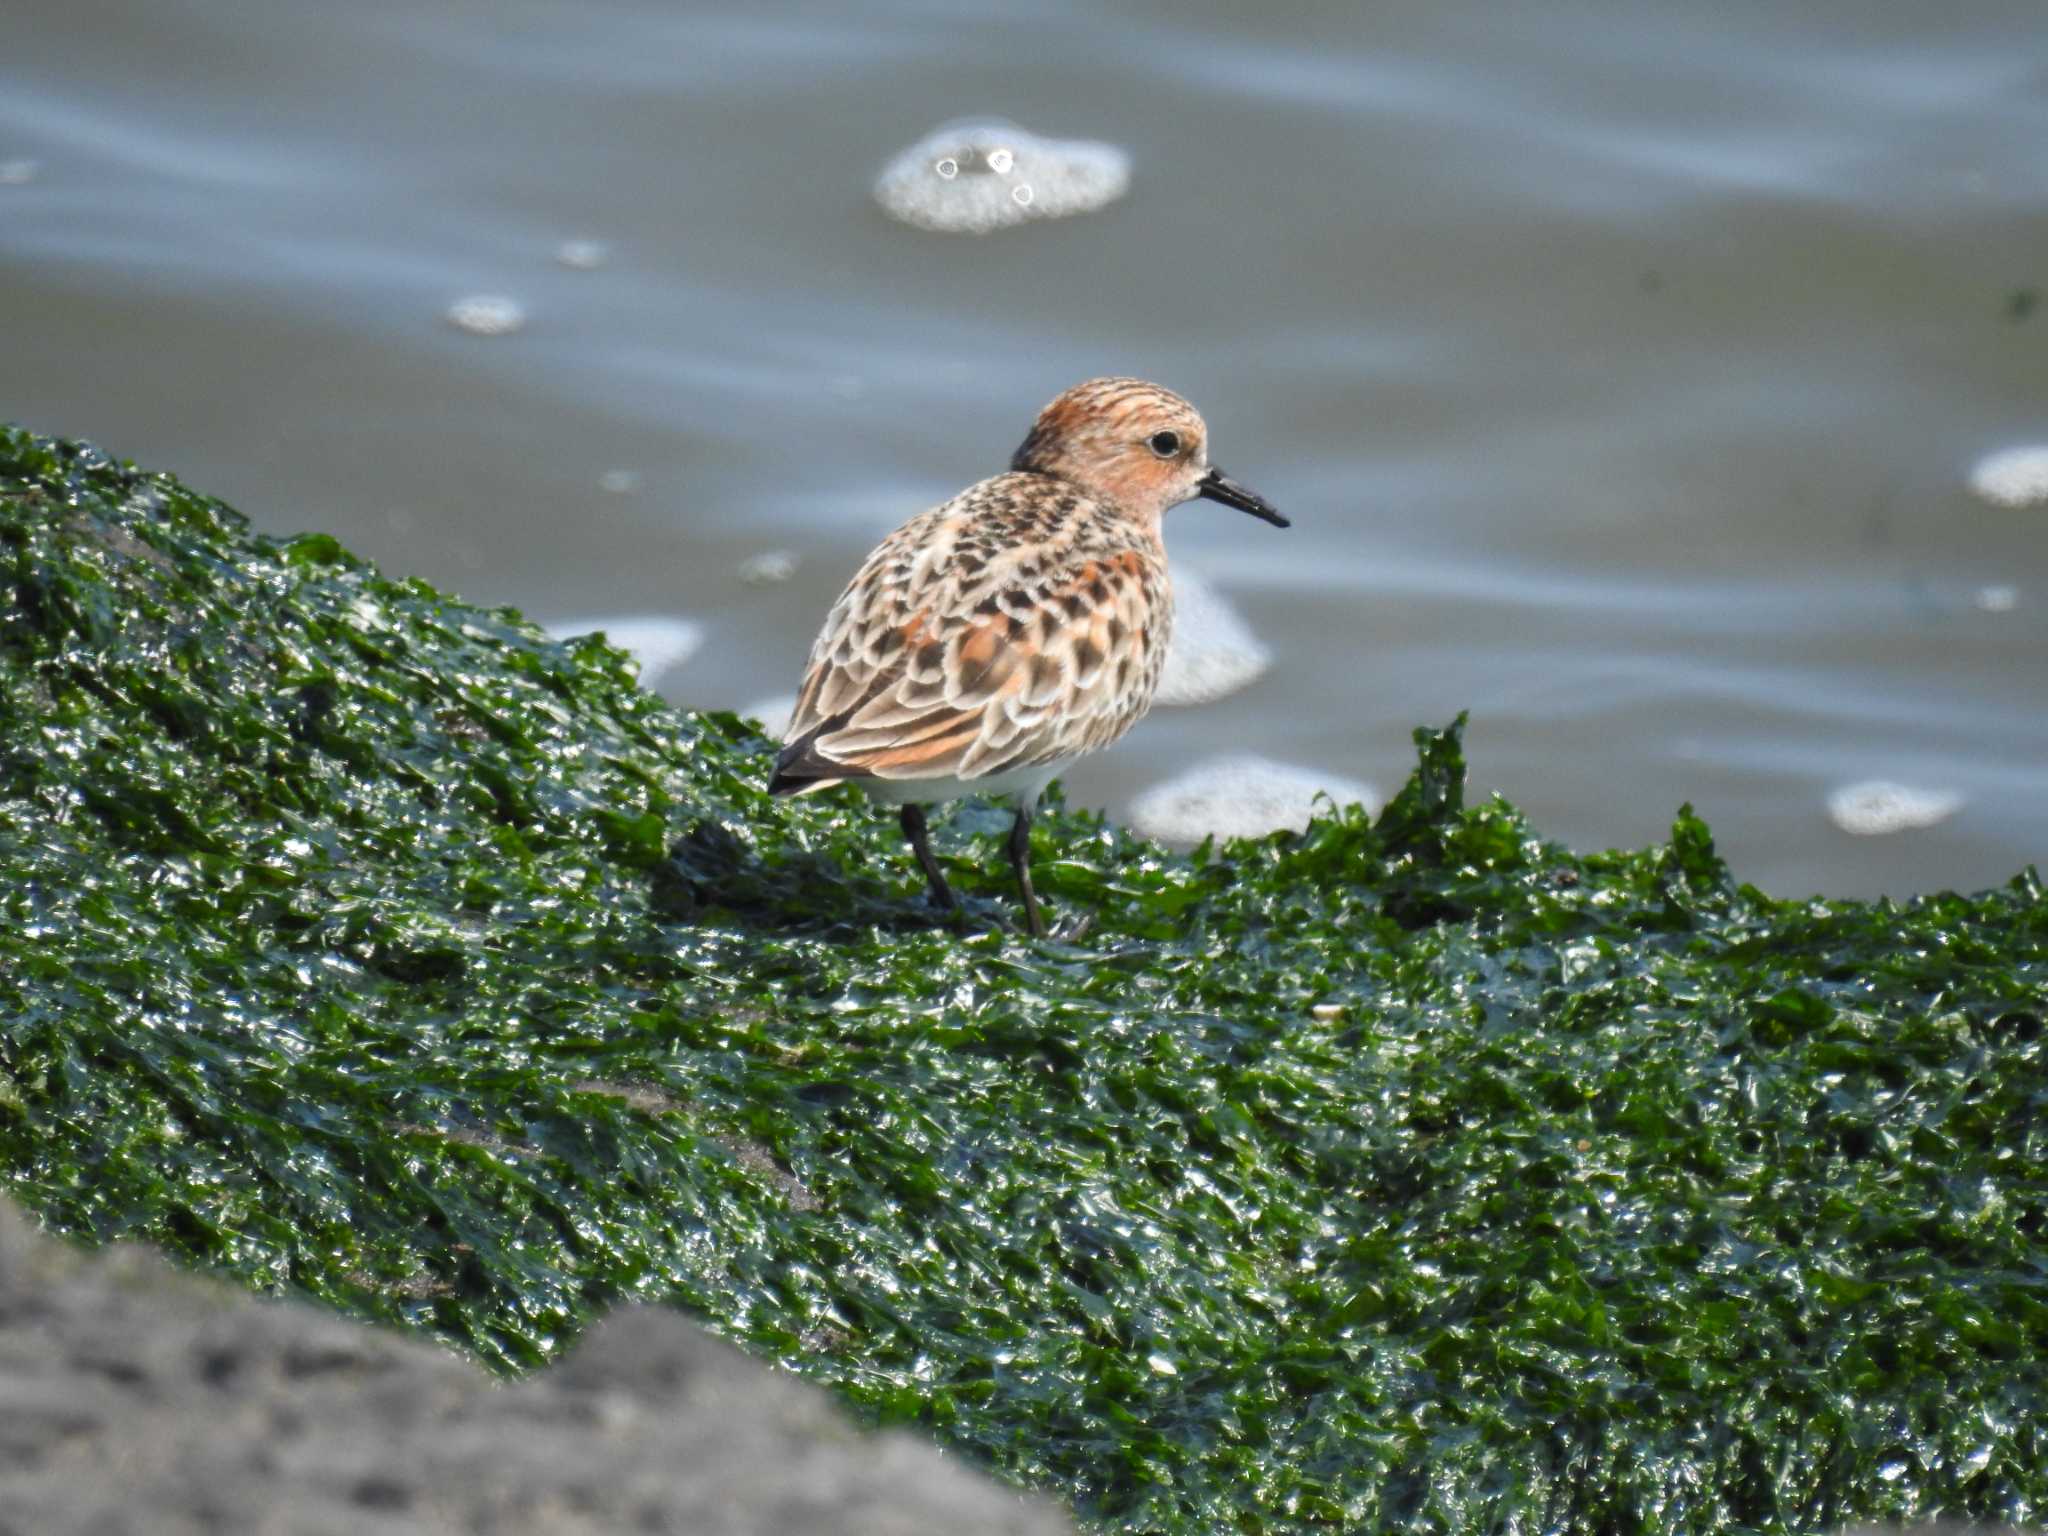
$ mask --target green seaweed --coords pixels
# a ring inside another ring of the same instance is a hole
[[[7,428],[0,447],[0,1181],[54,1228],[94,1242],[137,1236],[252,1285],[434,1333],[504,1371],[542,1366],[617,1299],[662,1299],[836,1389],[876,1421],[918,1424],[1013,1480],[1054,1490],[1100,1531],[1495,1530],[1581,1534],[1824,1530],[1851,1520],[2048,1518],[2048,917],[2032,870],[1998,890],[1901,902],[1781,901],[1733,881],[1689,809],[1662,848],[1581,856],[1537,837],[1505,801],[1466,807],[1459,729],[1418,732],[1418,771],[1380,819],[1333,806],[1304,832],[1174,855],[1084,813],[1046,814],[1033,837],[1041,892],[1098,917],[1085,942],[1033,942],[1009,932],[1003,812],[971,804],[938,824],[940,854],[974,914],[963,932],[932,920],[892,822],[847,791],[788,804],[763,793],[771,747],[747,721],[665,708],[602,639],[551,640],[520,618],[383,576],[322,534],[280,542],[175,481]]]

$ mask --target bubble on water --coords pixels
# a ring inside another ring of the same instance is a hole
[[[455,301],[447,310],[447,320],[457,328],[474,335],[493,336],[509,334],[522,328],[526,321],[526,312],[518,300],[502,295],[471,295]]]
[[[701,647],[707,632],[699,622],[665,615],[628,615],[609,617],[560,620],[543,626],[557,640],[602,631],[612,645],[628,652],[639,662],[642,684],[652,684],[659,676],[687,661]]]
[[[555,259],[560,266],[576,270],[590,270],[602,266],[609,258],[609,247],[602,242],[590,239],[573,239],[564,242],[556,248]]]
[[[1978,589],[1973,598],[1974,606],[1985,612],[2002,613],[2012,611],[2018,604],[2018,591],[2016,587],[2009,585],[1988,585]]]
[[[1305,829],[1324,793],[1339,806],[1357,802],[1376,814],[1382,799],[1372,785],[1247,754],[1211,758],[1137,796],[1129,808],[1130,826],[1147,835],[1170,843],[1194,843],[1209,835],[1221,838],[1256,837],[1278,830]]]
[[[742,561],[739,567],[739,577],[745,584],[755,586],[778,584],[790,580],[798,570],[799,558],[793,551],[777,549],[758,553]]]
[[[1935,825],[1953,815],[1965,802],[1965,797],[1956,792],[1927,790],[1885,780],[1866,780],[1840,787],[1829,793],[1826,803],[1830,817],[1840,829],[1858,836],[1883,835]]]
[[[641,488],[642,478],[637,472],[626,469],[613,469],[603,472],[598,478],[598,486],[605,492],[616,495],[626,495],[635,493]]]
[[[759,699],[739,709],[737,713],[744,718],[755,720],[761,724],[766,735],[780,741],[785,735],[796,706],[796,695],[782,694]]]
[[[0,159],[0,185],[13,186],[25,185],[35,180],[40,171],[40,164],[35,160],[26,158]]]
[[[892,216],[922,229],[947,232],[984,233],[1034,219],[1058,218],[1091,211],[1112,202],[1129,188],[1129,157],[1115,146],[1091,141],[1046,139],[999,120],[978,119],[946,124],[901,153],[884,169],[873,188],[877,200]]]
[[[1970,478],[1971,489],[1980,498],[1995,505],[2016,508],[2048,503],[2048,445],[2026,445],[2012,448],[1987,456],[1973,468]]]
[[[1172,638],[1153,702],[1173,707],[1213,702],[1246,686],[1269,668],[1272,655],[1230,603],[1201,576],[1176,567],[1172,573],[1175,607]]]

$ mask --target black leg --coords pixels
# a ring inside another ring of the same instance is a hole
[[[1031,933],[1036,938],[1045,939],[1047,932],[1032,884],[1030,870],[1030,848],[1031,804],[1020,801],[1008,842],[1008,852],[1015,871],[1024,902]]]
[[[901,809],[901,826],[927,879],[932,902],[943,911],[957,909],[957,901],[929,847],[927,822],[923,806],[908,802]]]

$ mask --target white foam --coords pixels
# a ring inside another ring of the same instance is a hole
[[[1221,838],[1257,837],[1276,830],[1305,829],[1317,807],[1318,795],[1326,794],[1340,806],[1356,802],[1376,814],[1382,799],[1373,785],[1248,754],[1235,754],[1208,759],[1135,797],[1129,808],[1129,825],[1148,836],[1173,843],[1193,843],[1211,835]]]
[[[701,647],[707,632],[700,622],[663,615],[629,615],[623,616],[560,620],[543,625],[547,632],[560,640],[602,630],[609,642],[631,654],[639,662],[641,681],[648,685],[669,670],[684,663]]]
[[[903,151],[884,168],[874,187],[875,198],[893,217],[926,230],[982,234],[1032,220],[1065,217],[1097,209],[1123,195],[1129,185],[1130,159],[1121,149],[1100,142],[1043,138],[999,119],[971,119],[948,123]]]
[[[2018,604],[2018,590],[2013,585],[1986,585],[1976,591],[1973,598],[1974,605],[1983,612],[2002,613],[2012,611]]]
[[[739,567],[739,576],[743,583],[755,586],[779,584],[790,580],[795,574],[800,563],[797,554],[788,550],[779,549],[760,552],[742,561]]]
[[[446,313],[447,320],[457,328],[474,335],[497,336],[516,332],[526,324],[526,311],[517,300],[501,295],[470,295],[451,303]]]
[[[1839,787],[1827,795],[1829,817],[1844,831],[1861,836],[1881,835],[1931,826],[1953,815],[1965,802],[1965,796],[1955,792],[1921,789],[1885,780],[1866,780]]]
[[[2027,445],[2014,447],[1989,455],[1978,463],[1971,472],[1970,487],[1983,500],[1999,506],[2017,508],[2048,503],[2048,445]]]
[[[0,160],[0,185],[11,186],[25,185],[35,180],[40,170],[40,162],[25,158]]]
[[[598,486],[609,494],[625,495],[637,492],[641,488],[642,478],[637,472],[626,469],[613,469],[603,472],[598,478]]]
[[[766,735],[779,741],[784,738],[796,705],[796,695],[782,694],[755,700],[735,711],[742,717],[760,722]]]
[[[1185,706],[1210,702],[1243,688],[1268,669],[1272,655],[1228,601],[1202,577],[1177,567],[1172,574],[1176,608],[1171,643],[1153,702],[1164,705]]]
[[[574,270],[592,270],[605,264],[609,257],[609,247],[602,242],[590,239],[572,239],[562,243],[556,248],[555,259],[560,266]]]

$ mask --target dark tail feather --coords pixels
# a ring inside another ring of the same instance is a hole
[[[823,732],[837,728],[844,720],[826,722],[803,736],[784,745],[777,758],[768,787],[770,794],[785,796],[800,794],[813,789],[823,789],[852,777],[865,776],[855,770],[826,758],[815,747],[816,738]]]

